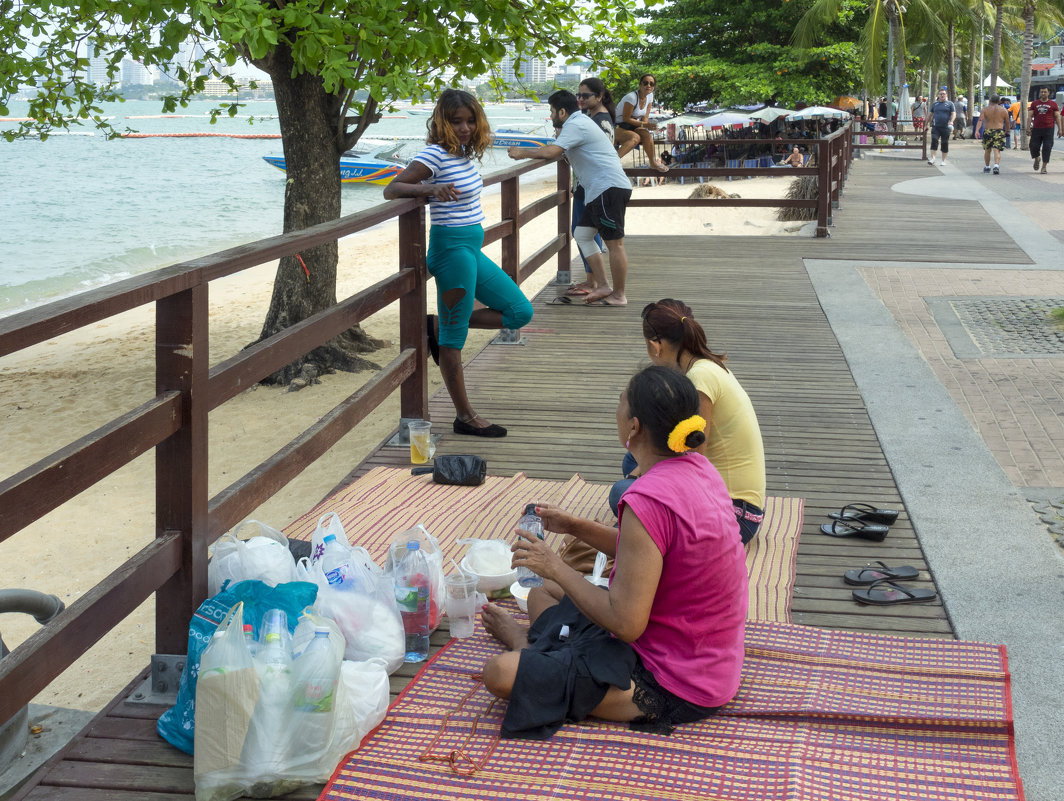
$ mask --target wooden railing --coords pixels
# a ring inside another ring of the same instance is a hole
[[[827,237],[832,220],[832,210],[838,207],[843,186],[853,159],[852,122],[820,139],[730,139],[724,138],[655,140],[658,146],[670,147],[675,144],[685,148],[714,147],[727,152],[727,148],[770,152],[772,148],[797,144],[806,149],[811,157],[808,165],[800,168],[744,165],[760,159],[725,159],[741,163],[719,167],[706,167],[707,161],[698,159],[691,163],[673,163],[668,174],[670,178],[726,178],[762,176],[781,177],[815,176],[818,180],[818,197],[810,199],[764,198],[690,198],[679,201],[665,198],[651,199],[632,197],[629,207],[698,206],[711,206],[793,208],[810,208],[816,210],[816,237]],[[662,173],[648,167],[625,170],[632,177],[660,178]]]
[[[0,662],[0,722],[6,721],[153,593],[156,601],[155,651],[164,655],[185,653],[188,620],[207,593],[207,547],[301,472],[398,389],[402,418],[427,417],[427,350],[423,320],[427,309],[425,254],[426,231],[423,199],[396,200],[310,229],[266,239],[168,267],[0,320],[0,358],[151,302],[155,304],[156,396],[0,482],[0,543],[153,448],[155,452],[156,516],[155,538]],[[211,498],[207,485],[208,413],[270,374],[398,300],[400,307],[399,354],[368,382],[251,471]],[[331,242],[396,218],[400,229],[397,273],[209,368],[208,303],[210,282],[317,245]],[[485,244],[501,242],[501,265],[519,284],[555,256],[559,273],[567,272],[571,262],[569,168],[559,161],[556,191],[521,208],[519,177],[544,165],[534,160],[484,178],[486,185],[501,184],[501,220],[485,228]],[[817,208],[817,235],[826,236],[853,155],[848,127],[820,140],[802,140],[818,156],[815,168],[789,168],[785,175],[816,175],[820,197],[810,200],[736,199],[633,199],[631,206],[788,206]],[[523,262],[519,260],[521,227],[553,208],[558,213],[555,234]],[[781,175],[779,168],[684,168],[686,176]],[[633,177],[661,175],[647,168],[626,171]]]
[[[858,124],[854,125],[852,148],[856,150],[896,150],[926,160],[928,148],[928,129],[925,125],[920,131],[909,128],[901,128],[895,127],[882,130],[869,130]],[[876,141],[890,138],[892,142]]]
[[[396,200],[335,221],[188,261],[0,320],[0,357],[146,304],[155,302],[156,397],[0,482],[0,543],[146,452],[156,450],[156,538],[0,661],[0,723],[8,719],[154,592],[156,600],[156,653],[185,653],[189,618],[207,594],[207,546],[295,477],[398,389],[402,417],[427,418],[427,350],[423,323],[427,307],[425,253],[426,231],[423,199]],[[282,367],[396,301],[400,307],[399,354],[372,379],[271,456],[212,498],[207,490],[208,413]],[[208,293],[212,281],[311,247],[340,239],[398,217],[399,263],[397,273],[209,368]],[[557,166],[557,191],[521,208],[519,176],[544,166],[542,161],[524,163],[485,178],[485,185],[501,184],[501,220],[485,227],[485,245],[501,240],[502,268],[519,283],[556,255],[559,272],[570,264],[570,174],[566,164]],[[532,219],[557,208],[557,233],[524,262],[519,262],[519,230]]]

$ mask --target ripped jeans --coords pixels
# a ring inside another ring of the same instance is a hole
[[[462,349],[467,338],[469,321],[474,308],[474,300],[478,300],[487,307],[502,312],[503,327],[517,330],[531,321],[533,310],[531,304],[514,281],[497,265],[482,253],[484,234],[483,227],[479,224],[459,227],[431,225],[427,263],[430,274],[436,279],[439,322],[439,344],[443,347]],[[451,307],[444,303],[445,292],[457,289],[466,290],[461,299]]]

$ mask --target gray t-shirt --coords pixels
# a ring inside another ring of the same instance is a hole
[[[589,203],[607,189],[613,187],[631,189],[631,181],[624,172],[613,144],[603,133],[599,125],[583,113],[574,113],[568,117],[554,143],[564,150],[579,183],[585,189],[585,203]]]

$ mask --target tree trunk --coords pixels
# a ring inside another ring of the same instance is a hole
[[[1025,150],[1028,146],[1027,134],[1031,83],[1031,66],[1033,50],[1035,8],[1031,0],[1024,3],[1023,16],[1025,23],[1022,54],[1022,71],[1020,97],[1021,128],[1020,139],[1020,146]]]
[[[343,107],[342,98],[326,92],[319,77],[306,73],[293,76],[289,50],[278,46],[266,61],[256,63],[272,77],[286,165],[286,184],[283,231],[287,233],[339,218],[341,211],[340,157],[349,143],[340,120]],[[272,296],[259,341],[336,304],[337,243],[333,241],[281,259],[275,278]],[[265,379],[263,383],[287,384],[304,373],[310,377],[337,370],[356,371],[380,368],[357,354],[374,351],[386,343],[371,339],[357,325]],[[305,372],[307,364],[314,369]]]
[[[955,31],[954,23],[951,20],[948,24],[947,65],[947,87],[950,100],[956,102],[958,98],[956,87],[956,70],[955,66],[956,54]]]
[[[998,71],[1000,66],[1003,24],[1003,4],[1004,0],[997,0],[994,2],[995,12],[995,21],[993,39],[991,70],[989,93],[992,95],[997,93],[997,89]]]
[[[973,31],[970,41],[968,72],[969,122],[972,118],[977,107],[977,102],[975,78],[976,68],[976,36]]]

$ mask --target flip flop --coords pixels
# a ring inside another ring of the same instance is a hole
[[[587,306],[596,307],[624,308],[627,304],[621,304],[609,303],[603,299],[599,299],[591,301],[584,301],[583,305]]]
[[[573,297],[578,297],[588,295],[592,290],[589,288],[579,285],[573,285],[566,291],[564,296]]]
[[[888,532],[887,526],[875,524],[863,524],[855,521],[845,522],[837,520],[829,524],[823,524],[820,528],[821,533],[838,538],[856,537],[879,542],[884,540]]]
[[[881,524],[889,526],[896,522],[900,511],[889,509],[880,509],[866,503],[854,503],[846,506],[839,512],[828,513],[829,518],[842,521],[857,521]]]
[[[560,295],[547,301],[547,305],[571,305],[577,302],[573,298],[567,295]]]
[[[882,562],[877,561],[862,568],[847,571],[843,577],[845,583],[858,586],[868,586],[885,579],[916,579],[920,572],[915,568],[908,565],[892,568]]]
[[[915,603],[932,601],[938,596],[934,590],[921,588],[912,588],[886,580],[882,580],[873,584],[866,589],[853,590],[852,595],[855,601],[863,604],[878,605],[891,605],[905,603]]]

